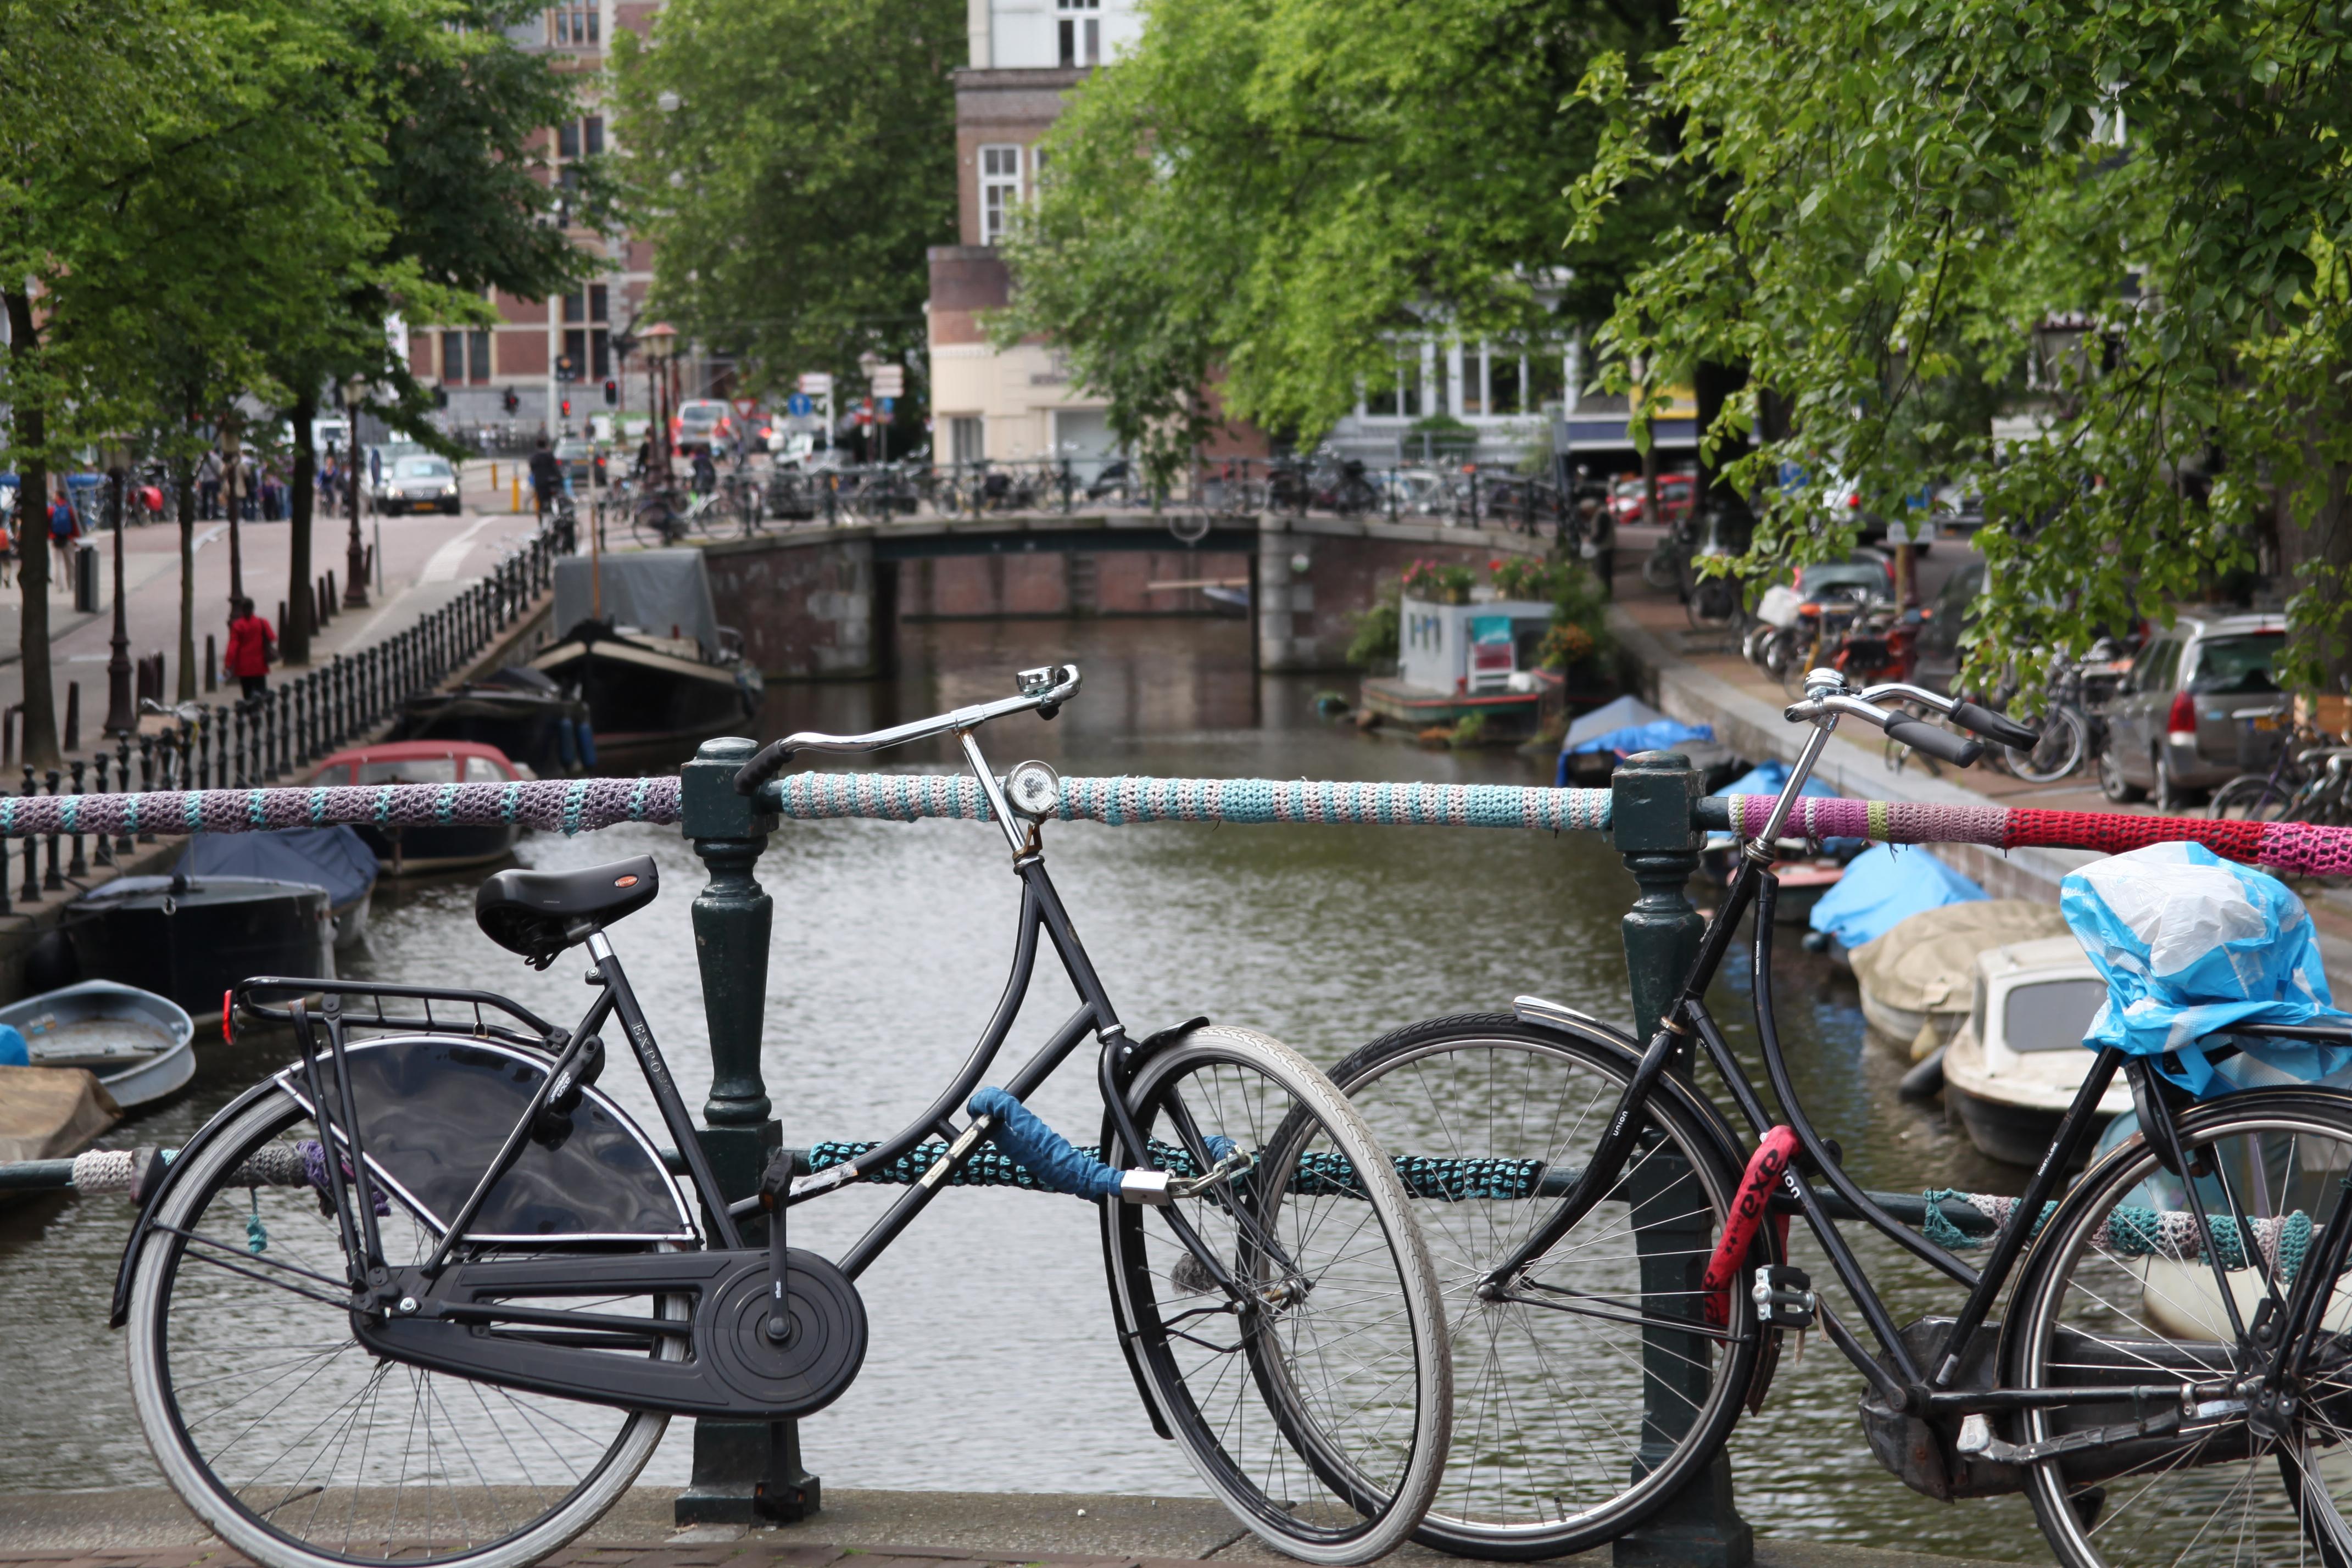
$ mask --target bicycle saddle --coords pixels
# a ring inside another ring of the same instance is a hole
[[[592,932],[638,910],[652,901],[658,892],[657,866],[651,856],[645,855],[572,871],[547,872],[510,869],[497,873],[480,884],[476,900],[477,925],[491,940],[543,969],[568,946],[585,940]]]

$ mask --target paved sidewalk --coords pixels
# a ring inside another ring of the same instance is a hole
[[[582,1540],[546,1561],[559,1568],[942,1568],[948,1564],[1049,1564],[1058,1568],[1168,1568],[1198,1562],[1286,1563],[1244,1531],[1220,1505],[1205,1500],[1091,1494],[1013,1494],[827,1490],[823,1512],[802,1526],[747,1531],[732,1527],[671,1528],[672,1489],[635,1488]],[[103,1491],[0,1495],[0,1564],[65,1568],[237,1568],[245,1560],[203,1532],[171,1494],[157,1488]],[[1759,1541],[1759,1568],[1985,1568],[1981,1562],[1801,1542]],[[1393,1563],[1452,1563],[1463,1561],[1409,1545],[1385,1561]],[[1580,1564],[1606,1564],[1611,1555],[1604,1550],[1571,1560]]]

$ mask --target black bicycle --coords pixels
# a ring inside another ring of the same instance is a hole
[[[1398,1172],[1322,1073],[1268,1037],[1194,1019],[1137,1041],[1124,1029],[1045,871],[1039,834],[1058,787],[1044,764],[1023,763],[1000,789],[975,732],[1006,714],[1054,714],[1080,686],[1069,666],[1024,672],[1017,696],[862,737],[796,735],[760,751],[736,781],[751,793],[796,753],[861,753],[938,735],[955,736],[1006,839],[1022,894],[1017,948],[1003,1000],[953,1082],[899,1134],[822,1164],[780,1155],[752,1199],[727,1203],[606,929],[656,895],[651,856],[566,873],[501,871],[480,888],[476,917],[489,937],[541,968],[584,946],[594,998],[569,1030],[488,992],[263,977],[236,988],[238,1014],[291,1025],[300,1058],[225,1108],[178,1154],[136,1221],[114,1299],[143,1428],[170,1484],[220,1537],[266,1568],[394,1563],[520,1568],[575,1537],[622,1495],[675,1415],[776,1422],[814,1413],[847,1389],[867,1351],[856,1279],[947,1184],[978,1159],[1017,1160],[1027,1182],[1099,1198],[1116,1332],[1160,1436],[1177,1439],[1208,1487],[1269,1544],[1315,1563],[1369,1562],[1402,1542],[1433,1496],[1450,1439],[1451,1371],[1435,1279]],[[789,1207],[865,1181],[911,1185],[837,1262],[786,1246]],[[1102,1160],[1066,1145],[1022,1103],[1091,1035],[1106,1107]],[[1001,1088],[982,1089],[1027,990],[1041,940],[1055,952],[1084,1002]],[[665,1152],[597,1084],[616,1019],[677,1154]]]
[[[2049,1151],[2014,1203],[1871,1195],[1853,1181],[1799,1101],[1774,1020],[1775,881],[1767,852],[1841,716],[1966,767],[1980,744],[1880,705],[1916,702],[1997,744],[2031,749],[2036,737],[1984,708],[1905,685],[1850,690],[1834,672],[1817,671],[1787,716],[1816,727],[1696,946],[1689,974],[1644,1042],[1559,1004],[1521,997],[1511,1012],[1437,1019],[1392,1032],[1341,1061],[1331,1076],[1391,1146],[1485,1157],[1499,1176],[1484,1189],[1420,1211],[1446,1287],[1459,1391],[1449,1472],[1419,1537],[1445,1550],[1505,1559],[1562,1556],[1608,1542],[1646,1521],[1723,1448],[1741,1411],[1762,1406],[1786,1335],[1817,1328],[1864,1375],[1864,1433],[1878,1459],[1914,1489],[1944,1500],[2025,1491],[2059,1560],[2074,1565],[2352,1563],[2352,1290],[2344,1281],[2352,1246],[2352,1094],[2300,1084],[2191,1101],[2143,1058],[2086,1053],[2081,1086],[2053,1104]],[[1840,1228],[1864,1224],[1944,1274],[1966,1293],[1952,1313],[1898,1325]],[[1754,1019],[1773,1113],[1710,1015],[1705,996],[1752,909]],[[1860,1319],[1852,1326],[1785,1258],[1785,1224],[1801,1215]],[[1712,1064],[1744,1132],[1694,1082],[1692,1053]],[[2341,1031],[2262,1029],[2245,1035],[2352,1044]],[[2133,1121],[2103,1133],[2120,1077]],[[1979,1268],[1957,1253],[1989,1247]]]

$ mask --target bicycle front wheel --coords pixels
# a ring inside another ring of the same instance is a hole
[[[668,1418],[496,1387],[375,1357],[352,1334],[345,1249],[327,1193],[304,1174],[309,1164],[325,1175],[317,1127],[289,1095],[265,1095],[204,1146],[165,1195],[135,1264],[128,1333],[131,1384],[143,1429],[165,1478],[184,1502],[230,1546],[264,1568],[525,1568],[572,1540],[617,1501],[653,1452]],[[421,1264],[438,1238],[397,1194],[378,1220],[386,1259]],[[662,1315],[686,1316],[687,1302],[664,1301]],[[683,1354],[675,1339],[660,1338],[656,1354]],[[599,1302],[604,1312],[645,1305]]]
[[[2078,1568],[2132,1568],[2162,1563],[2297,1564],[2352,1562],[2351,1368],[2342,1341],[2352,1325],[2352,1286],[2336,1281],[2303,1373],[2286,1377],[2284,1400],[2257,1416],[2243,1380],[2271,1358],[2255,1342],[2265,1301],[2289,1294],[2297,1270],[2333,1226],[2346,1221],[2345,1178],[2352,1169],[2352,1096],[2307,1089],[2240,1092],[2190,1110],[2179,1119],[2189,1183],[2162,1169],[2147,1143],[2134,1137],[2088,1171],[2041,1230],[2017,1285],[2005,1364],[2009,1386],[2155,1385],[2179,1389],[2179,1396],[2024,1413],[1995,1432],[2028,1445],[2089,1429],[2116,1428],[2115,1439],[2026,1466],[2027,1490],[2057,1560]],[[2205,1209],[2242,1333],[2232,1322],[2190,1206]],[[2163,1416],[2144,1436],[2123,1432],[2154,1412]],[[2241,1246],[2237,1215],[2250,1221],[2253,1246]]]
[[[1105,1206],[1105,1249],[1120,1329],[1161,1426],[1179,1441],[1199,1475],[1243,1523],[1276,1550],[1317,1564],[1367,1563],[1404,1542],[1435,1494],[1450,1437],[1452,1370],[1434,1273],[1396,1172],[1350,1106],[1321,1073],[1277,1041],[1246,1030],[1205,1026],[1154,1051],[1136,1068],[1127,1104],[1150,1150],[1117,1161],[1217,1179],[1167,1207]]]
[[[1718,1153],[1726,1134],[1667,1092],[1651,1097],[1634,1155],[1593,1210],[1501,1296],[1481,1295],[1481,1282],[1541,1226],[1592,1155],[1637,1059],[1597,1028],[1583,1035],[1530,1026],[1503,1013],[1437,1019],[1397,1030],[1349,1054],[1331,1072],[1404,1174],[1443,1282],[1456,1371],[1453,1443],[1444,1482],[1415,1539],[1465,1556],[1522,1560],[1570,1555],[1606,1543],[1645,1520],[1723,1447],[1755,1374],[1759,1347],[1753,1302],[1743,1287],[1730,1291],[1728,1322],[1716,1329],[1703,1323],[1697,1288],[1736,1191],[1738,1173]]]

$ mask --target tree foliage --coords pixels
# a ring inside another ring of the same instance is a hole
[[[614,99],[620,144],[619,183],[636,229],[657,247],[650,311],[712,347],[735,354],[753,385],[777,385],[800,370],[849,371],[866,351],[898,360],[924,345],[929,247],[957,240],[954,100],[950,73],[964,62],[966,15],[962,0],[670,0],[644,48],[628,34],[614,40]]]
[[[1433,328],[1506,341],[1557,332],[1562,322],[1599,315],[1660,219],[1643,201],[1631,204],[1573,246],[1559,191],[1591,166],[1604,117],[1568,99],[1596,56],[1663,45],[1670,7],[1591,0],[1477,0],[1431,8],[1370,0],[1186,0],[1150,8],[1139,47],[1087,81],[1048,138],[1049,176],[1034,218],[1012,246],[1018,294],[1000,334],[1050,333],[1087,387],[1111,397],[1113,426],[1129,445],[1167,458],[1185,452],[1218,414],[1199,394],[1214,374],[1223,406],[1269,427],[1310,439],[1354,406],[1360,384],[1394,375],[1399,339]]]
[[[2352,536],[2340,512],[2352,435],[2344,377],[2352,368],[2352,184],[2341,131],[2352,111],[2352,8],[2305,0],[2200,8],[2158,0],[1803,0],[1787,6],[1690,0],[1676,44],[1634,69],[1615,57],[1596,65],[1585,95],[1613,116],[1604,156],[1574,192],[1583,232],[1598,232],[1619,198],[1666,186],[1709,191],[1721,222],[1676,227],[1620,300],[1601,342],[1613,384],[1708,363],[1746,365],[1752,376],[1710,433],[1727,454],[1761,437],[1734,472],[1766,512],[1758,551],[1778,559],[1842,550],[1853,529],[1819,503],[1834,471],[1860,481],[1872,509],[1898,516],[1928,481],[1962,477],[1985,495],[1991,599],[1975,631],[1981,662],[2039,643],[2084,644],[2096,631],[2195,597],[2221,573],[2252,564],[2253,542],[2275,521],[2291,557],[2319,530],[2293,611],[2307,666],[2341,643]],[[2002,405],[2039,420],[1994,450],[1990,413]]]

